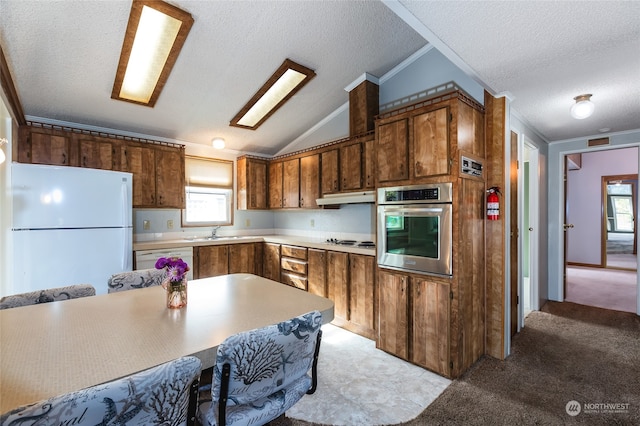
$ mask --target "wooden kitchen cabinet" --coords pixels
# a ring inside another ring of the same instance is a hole
[[[194,248],[194,255],[197,266],[197,271],[194,271],[194,276],[196,279],[212,277],[229,274],[229,245],[210,245],[208,246],[200,246]]]
[[[363,180],[364,182],[363,189],[371,190],[375,188],[375,138],[373,134],[369,140],[363,141]]]
[[[300,159],[295,159],[283,161],[283,172],[282,195],[282,208],[296,208],[300,207],[299,201],[300,199]]]
[[[266,241],[263,245],[263,277],[276,281],[280,281],[280,244],[272,243],[266,243]]]
[[[237,210],[268,209],[268,187],[267,172],[268,166],[267,160],[253,158],[244,156],[237,159]]]
[[[377,182],[385,184],[391,182],[405,180],[409,178],[409,169],[408,165],[409,155],[408,122],[407,118],[390,121],[376,122],[376,133],[377,137],[376,150],[376,162]]]
[[[26,163],[56,165],[68,166],[73,164],[71,145],[71,134],[67,134],[53,130],[27,127],[22,127],[19,132],[18,157],[19,162]]]
[[[376,182],[377,186],[408,185],[432,182],[442,182],[460,177],[470,178],[460,172],[460,155],[467,155],[480,162],[485,159],[484,138],[484,107],[460,91],[453,91],[444,96],[419,102],[410,108],[404,108],[400,111],[390,111],[380,115],[376,120]]]
[[[300,158],[300,174],[299,178],[300,182],[300,187],[299,206],[302,208],[317,208],[316,199],[320,197],[320,154],[314,154],[306,156]]]
[[[121,151],[121,170],[132,173],[132,195],[133,207],[156,207],[156,194],[155,151],[151,146],[126,144]]]
[[[349,329],[365,337],[372,339],[376,339],[376,318],[375,295],[376,281],[375,277],[376,268],[375,257],[349,253],[349,289],[348,293],[349,297]]]
[[[339,150],[336,148],[321,153],[321,191],[323,195],[339,192]]]
[[[399,273],[394,273],[384,270],[378,270],[377,278],[378,294],[378,334],[376,346],[380,349],[393,354],[405,360],[409,360],[409,314],[408,310],[409,302],[409,276]]]
[[[78,141],[80,161],[79,166],[85,168],[101,169],[106,170],[118,170],[116,150],[120,145],[119,141],[82,135]]]
[[[194,255],[197,266],[197,271],[194,271],[194,277],[199,278],[204,278],[236,273],[245,273],[256,274],[256,244],[263,244],[261,243],[237,243],[239,244],[198,246],[194,248]]]
[[[308,268],[307,257],[307,249],[308,248],[288,245],[281,245],[281,261],[280,265],[281,269],[281,282],[288,285],[296,287],[302,290],[307,290],[307,272]]]
[[[308,248],[308,255],[307,288],[308,292],[323,297],[327,297],[326,285],[327,277],[326,250]]]
[[[340,148],[340,191],[353,191],[361,189],[363,186],[363,149],[361,141],[356,143],[348,144]]]
[[[272,162],[269,163],[268,171],[269,169],[269,209],[278,209],[283,207],[283,161]]]
[[[255,250],[254,243],[242,243],[238,244],[233,244],[229,245],[228,274],[238,273],[244,273],[255,274]]]
[[[348,290],[349,278],[349,260],[348,253],[343,252],[327,251],[327,297],[334,302],[334,319],[332,323],[338,326],[344,326],[348,322],[349,296]]]
[[[450,323],[449,316],[450,295],[449,284],[416,274],[407,274],[378,269],[379,302],[379,330],[377,344],[378,348],[450,378],[450,359],[449,336]]]
[[[446,376],[450,376],[450,367],[449,333],[450,321],[449,315],[450,297],[449,283],[438,282],[428,278],[414,278],[412,282],[411,315],[412,323],[411,344],[412,350],[410,360],[414,363]]]
[[[436,110],[423,113],[412,117],[413,131],[413,162],[414,178],[418,179],[435,176],[450,174],[449,130],[449,112],[447,106]]]
[[[182,209],[185,205],[185,166],[184,149],[171,147],[155,146],[155,153],[156,179],[156,203],[157,207]]]

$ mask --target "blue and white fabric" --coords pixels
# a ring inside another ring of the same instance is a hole
[[[199,377],[202,362],[196,357],[183,357],[121,379],[59,396],[15,409],[0,416],[0,426],[21,425],[118,425],[135,426],[162,425],[179,426],[187,424],[190,392],[192,385]],[[195,400],[194,402],[192,416],[195,416]]]
[[[304,315],[267,327],[237,334],[228,338],[219,346],[213,373],[211,398],[210,402],[201,403],[199,407],[199,417],[202,424],[212,426],[222,424],[237,426],[246,425],[262,425],[278,417],[302,398],[312,386],[312,380],[308,373],[313,363],[318,336],[322,322],[321,312],[314,311]],[[231,365],[226,413],[225,422],[219,422],[218,418],[222,373],[225,364]]]
[[[88,284],[79,284],[68,286],[48,289],[6,296],[0,299],[0,310],[5,309],[31,305],[71,299],[90,296],[94,296],[96,292],[94,287]]]
[[[162,281],[166,278],[166,271],[163,269],[159,269],[151,268],[124,272],[112,275],[108,280],[108,293],[143,288],[157,285],[161,285]]]

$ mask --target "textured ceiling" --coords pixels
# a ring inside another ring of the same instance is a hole
[[[549,141],[594,135],[605,126],[614,132],[640,128],[640,1],[575,2],[429,1],[384,1],[170,1],[193,15],[195,23],[155,109],[109,99],[131,4],[130,0],[40,1],[0,0],[0,39],[23,109],[28,116],[114,129],[208,145],[214,136],[224,137],[232,150],[272,155],[324,119],[349,99],[345,88],[365,72],[381,77],[429,42],[494,94],[509,93],[515,112]],[[256,131],[228,127],[230,120],[286,57],[315,70],[318,76]],[[596,110],[591,119],[573,120],[567,113],[575,95],[592,92]]]
[[[215,135],[225,138],[229,147],[238,150],[273,154],[347,102],[349,94],[343,89],[366,72],[380,77],[427,43],[380,1],[171,1],[193,15],[195,23],[154,109],[109,99],[132,1],[46,1],[0,0],[0,39],[26,115],[123,130],[207,145]],[[316,71],[317,76],[256,131],[228,127],[228,123],[287,57]]]
[[[511,106],[548,141],[552,141],[599,134],[599,129],[609,128],[614,132],[640,128],[640,1],[422,1],[401,0],[401,4],[438,38],[429,40],[438,48],[444,44],[466,63],[492,93],[508,93],[513,101]],[[596,108],[592,117],[582,120],[574,120],[569,114],[574,96],[590,92]]]

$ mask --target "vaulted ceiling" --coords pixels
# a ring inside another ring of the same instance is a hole
[[[0,0],[0,40],[26,117],[103,128],[208,145],[213,137],[224,137],[231,150],[272,155],[341,107],[349,99],[345,88],[366,72],[381,77],[429,42],[495,96],[506,93],[518,118],[534,127],[540,136],[551,141],[598,134],[603,127],[617,132],[640,128],[640,1],[575,2],[427,1],[354,1],[201,1],[179,0],[169,2],[191,13],[195,21],[183,49],[154,109],[113,100],[110,96],[131,4],[130,0],[94,1],[71,0],[53,1]],[[287,57],[316,71],[317,77],[255,131],[229,127],[229,121]],[[574,96],[591,92],[596,109],[592,118],[577,121],[568,115]]]

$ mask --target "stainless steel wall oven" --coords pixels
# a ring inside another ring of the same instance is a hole
[[[377,261],[379,266],[412,272],[452,276],[452,183],[435,183],[433,184],[379,188],[377,196]]]

